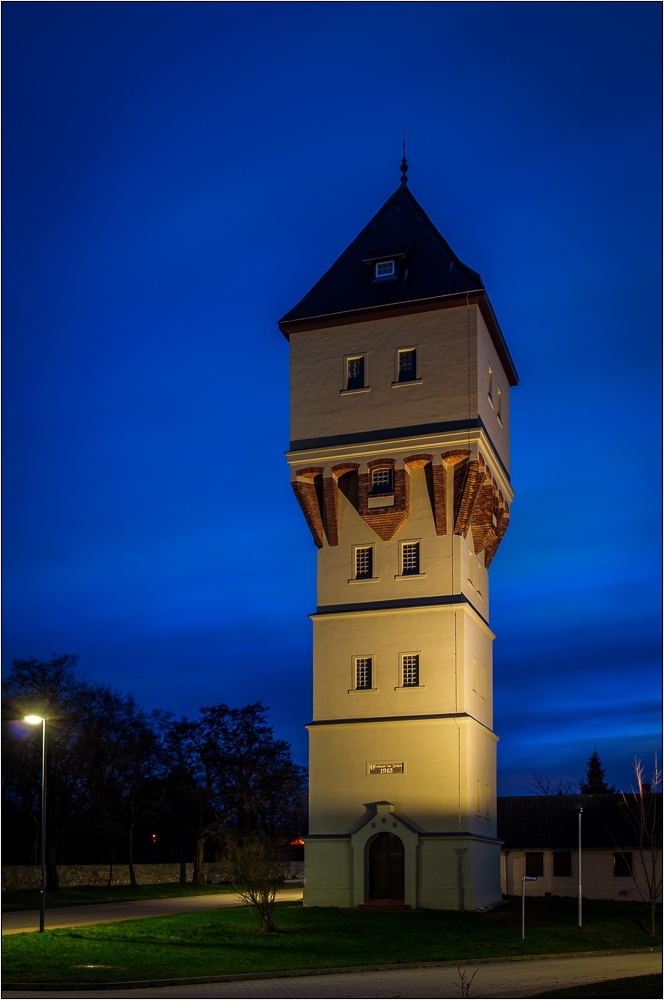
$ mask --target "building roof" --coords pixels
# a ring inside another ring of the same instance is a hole
[[[582,849],[628,850],[638,847],[638,837],[629,816],[635,813],[628,807],[635,800],[628,794],[626,806],[622,794],[593,794],[595,795],[506,796],[497,798],[497,835],[504,843],[504,850],[573,850],[578,846],[578,809],[583,807],[582,826]],[[647,796],[649,807],[658,809],[661,823],[661,794]]]
[[[295,307],[279,321],[280,328],[287,337],[292,329],[321,325],[335,319],[356,320],[377,312],[410,311],[459,298],[479,303],[511,385],[517,384],[518,378],[510,354],[485,290],[481,276],[460,260],[409,190],[404,178],[402,184],[388,199],[355,239]],[[393,258],[398,261],[397,276],[391,280],[374,280],[374,262]]]

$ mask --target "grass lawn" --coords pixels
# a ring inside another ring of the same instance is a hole
[[[661,1000],[662,994],[662,976],[657,974],[609,980],[599,984],[560,990],[537,994],[536,998],[568,998],[582,1000],[586,998],[598,998],[598,1000],[609,1000],[613,998],[625,998],[625,1000],[643,1000],[651,998]]]
[[[528,902],[526,941],[520,941],[520,902],[515,900],[486,914],[446,911],[366,912],[355,910],[309,908],[294,903],[278,903],[276,914],[280,934],[262,934],[248,909],[226,909],[74,928],[6,936],[3,940],[4,982],[100,982],[221,975],[235,973],[435,961],[622,948],[650,947],[654,942],[645,930],[646,908],[643,904],[601,901],[584,902],[584,928],[576,927],[576,900],[533,899]]]
[[[140,900],[216,894],[235,891],[227,884],[163,883],[165,884],[130,886],[88,886],[64,888],[58,893],[46,893],[46,908],[53,908],[100,903],[126,902]],[[40,890],[2,892],[2,912],[14,912],[29,909],[38,909],[40,904]]]

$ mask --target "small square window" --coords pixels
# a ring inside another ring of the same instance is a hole
[[[569,877],[572,873],[572,867],[571,852],[553,852],[553,876],[560,877]]]
[[[420,575],[420,542],[411,542],[402,544],[402,560],[401,573],[403,576],[410,575]]]
[[[356,658],[355,665],[355,686],[357,690],[370,690],[372,687],[372,657]]]
[[[534,852],[532,853],[526,853],[526,875],[537,876],[543,876],[544,872],[543,853]]]
[[[405,382],[417,380],[417,353],[416,349],[408,349],[398,351],[398,382]]]
[[[360,580],[373,578],[373,546],[357,547],[355,550],[355,574],[354,578]]]
[[[419,654],[405,654],[402,658],[402,687],[415,687],[419,686]]]
[[[346,387],[347,390],[360,389],[365,387],[365,355],[355,357],[347,358]]]
[[[621,877],[630,877],[633,873],[633,861],[632,852],[614,852],[614,876]]]
[[[395,273],[395,264],[394,259],[390,261],[387,261],[376,263],[375,268],[375,277],[378,278],[392,277]]]
[[[393,493],[393,471],[391,468],[375,469],[372,474],[372,494],[377,495]]]

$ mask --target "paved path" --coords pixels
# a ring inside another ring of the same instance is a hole
[[[47,909],[45,915],[45,928],[49,929],[105,923],[133,919],[171,915],[179,913],[245,905],[238,895],[231,893],[219,894],[75,906]],[[39,930],[39,910],[28,910],[2,914],[2,935]],[[286,888],[278,895],[279,901],[298,901],[302,899],[302,888]]]
[[[39,998],[77,1000],[124,998],[147,998],[201,1000],[205,998],[232,998],[236,1000],[262,1000],[266,998],[283,998],[287,1000],[317,1000],[321,998],[355,998],[359,1000],[387,1000],[393,998],[412,1000],[456,998],[461,995],[456,967],[422,969],[323,975],[306,977],[257,980],[213,984],[128,990],[104,990],[31,992],[3,991],[2,998]],[[661,972],[661,953],[634,954],[519,961],[465,966],[470,973],[477,970],[472,989],[473,999],[500,998],[513,1000],[549,990],[620,977]]]

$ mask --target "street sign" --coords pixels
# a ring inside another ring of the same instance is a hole
[[[537,876],[533,876],[525,875],[524,878],[525,881],[537,881],[538,877]]]

